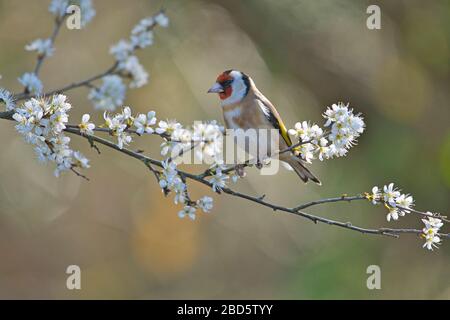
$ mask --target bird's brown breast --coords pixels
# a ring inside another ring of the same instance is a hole
[[[225,123],[227,128],[233,129],[242,128],[240,129],[259,128],[267,128],[267,121],[258,105],[254,99],[245,99],[239,103],[223,106],[223,111]]]

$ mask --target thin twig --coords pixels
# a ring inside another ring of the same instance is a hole
[[[84,86],[88,86],[92,82],[99,79],[112,74],[116,71],[118,64],[117,61],[115,64],[103,72],[81,81],[75,82],[60,88],[42,94],[42,96],[49,96],[54,94],[61,93],[77,88]],[[18,94],[14,95],[14,100],[17,101],[23,100],[30,99],[37,96],[32,94],[27,93]]]
[[[160,179],[160,175],[161,173],[153,167],[151,163],[149,161],[143,160],[144,163],[148,168],[154,175],[158,182],[159,184]]]
[[[360,195],[354,196],[349,196],[343,195],[340,197],[330,198],[317,200],[313,201],[303,204],[297,206],[292,209],[295,211],[297,211],[313,206],[326,203],[339,202],[345,201],[348,202],[356,200],[367,200],[365,196]]]
[[[55,21],[54,28],[52,34],[50,38],[52,48],[54,44],[57,36],[65,19],[65,14],[64,16],[56,18]],[[34,71],[34,73],[37,77],[44,61],[47,56],[44,54],[38,56],[36,65]]]
[[[367,195],[360,195],[352,196],[342,195],[341,197],[322,199],[310,202],[294,207],[294,210],[298,211],[309,207],[326,203],[339,202],[349,202],[357,200],[368,200]],[[419,215],[425,217],[431,217],[438,218],[444,221],[449,222],[446,216],[444,216],[435,213],[431,215],[427,213],[411,208],[407,208],[397,205],[396,209],[397,208],[404,212],[411,212]],[[379,203],[386,203],[383,201],[376,201]]]
[[[101,152],[99,148],[95,144],[92,138],[88,135],[86,137],[90,145],[90,147],[96,150],[98,154],[101,154]]]
[[[75,167],[71,167],[70,170],[78,176],[88,181],[90,181],[90,179],[86,176],[80,173],[75,169],[73,168]]]

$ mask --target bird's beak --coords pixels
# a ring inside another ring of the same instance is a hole
[[[220,84],[216,82],[207,92],[208,93],[220,93],[224,92],[224,90],[221,84]]]

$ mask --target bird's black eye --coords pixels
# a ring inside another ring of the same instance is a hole
[[[222,87],[225,88],[231,85],[233,80],[231,78],[230,80],[226,80],[221,82]]]

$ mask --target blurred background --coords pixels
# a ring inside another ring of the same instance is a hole
[[[323,186],[305,185],[291,172],[283,170],[276,176],[261,176],[252,168],[235,188],[253,195],[266,194],[266,200],[289,206],[320,198],[371,191],[372,186],[393,182],[415,197],[418,209],[448,214],[450,183],[450,85],[449,68],[450,46],[450,3],[446,1],[380,1],[382,30],[368,30],[366,8],[377,1],[324,0],[314,1],[286,0],[253,0],[125,1],[95,0],[96,18],[82,30],[63,29],[56,42],[56,53],[44,63],[41,74],[45,92],[104,70],[114,62],[108,52],[110,45],[127,36],[138,21],[164,7],[170,20],[170,28],[155,30],[155,45],[138,53],[139,57],[150,74],[150,83],[141,89],[127,91],[126,103],[136,112],[156,110],[158,118],[175,118],[186,125],[196,120],[223,119],[217,97],[205,93],[218,74],[229,68],[239,69],[251,75],[259,88],[277,107],[289,128],[302,119],[322,123],[321,112],[337,101],[348,102],[366,117],[367,130],[346,158],[314,163],[311,168],[323,180]],[[71,143],[90,159],[89,182],[69,173],[55,179],[52,166],[42,166],[36,160],[31,146],[24,143],[10,122],[1,120],[0,185],[0,298],[109,298],[149,299],[176,298],[359,299],[450,299],[450,244],[447,240],[434,253],[421,248],[423,240],[410,234],[397,239],[366,235],[311,222],[296,216],[276,212],[236,198],[214,195],[207,188],[191,183],[190,188],[195,196],[206,194],[214,197],[215,207],[210,214],[199,214],[196,221],[176,217],[179,209],[170,198],[164,198],[153,177],[142,164],[104,147],[100,156],[82,139],[73,137]],[[50,1],[23,1],[1,0],[0,8],[0,86],[15,92],[22,91],[16,78],[34,68],[36,55],[23,49],[32,39],[49,37],[53,26],[53,16],[46,10]],[[423,227],[415,215],[387,224],[385,209],[362,202],[334,204],[313,208],[309,212],[369,227]],[[88,111],[99,124],[102,112],[95,112],[87,99],[88,89],[82,88],[68,92],[72,122]],[[67,291],[65,270],[70,264],[80,265],[82,273],[82,290]],[[159,138],[138,138],[133,146],[155,157],[159,156]],[[366,269],[370,264],[381,267],[381,290],[368,290]]]

